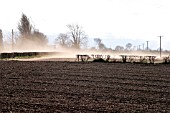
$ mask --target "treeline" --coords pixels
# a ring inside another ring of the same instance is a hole
[[[39,31],[38,29],[34,28],[29,19],[25,14],[22,14],[22,15],[21,19],[20,19],[17,27],[19,32],[19,35],[15,36],[16,37],[12,36],[11,37],[10,42],[13,47],[11,47],[11,49],[22,50],[29,50],[41,48],[47,46],[48,42],[47,36],[40,32]],[[0,28],[0,51],[2,51],[4,49],[3,36],[2,30]],[[11,34],[14,35],[14,33]]]
[[[22,14],[17,27],[18,31],[19,31],[17,36],[16,34],[14,38],[13,36],[10,37],[13,37],[11,42],[12,47],[10,48],[17,50],[37,50],[42,49],[48,47],[48,40],[47,36],[32,25],[28,17],[24,14]],[[59,33],[55,40],[55,46],[59,45],[60,47],[65,48],[72,48],[76,49],[87,48],[88,46],[88,36],[85,32],[82,27],[76,24],[69,24],[68,26],[67,24],[68,32],[64,33]],[[139,47],[135,46],[134,47],[131,43],[127,43],[125,46],[125,47],[118,45],[113,49],[111,48],[107,48],[100,38],[94,38],[95,46],[94,46],[89,49],[93,50],[97,50],[104,51],[109,50],[109,51],[113,50],[120,51],[142,50],[150,50],[150,48],[145,48],[139,45]],[[3,33],[1,29],[0,30],[0,51],[3,51],[4,49],[3,37]],[[14,35],[13,33],[12,35]],[[159,48],[158,49],[159,51]]]
[[[23,13],[19,21],[17,28],[19,32],[19,34],[14,36],[11,42],[12,47],[10,48],[17,50],[37,50],[41,49],[46,48],[48,43],[48,39],[46,35],[45,35],[32,25],[28,17],[24,14]],[[87,48],[88,46],[88,36],[85,32],[82,27],[76,24],[69,24],[68,26],[67,24],[68,32],[64,33],[59,33],[54,42],[56,46],[58,45],[63,48],[72,48],[76,49]],[[108,50],[112,50],[111,48],[107,48],[105,44],[101,41],[103,40],[99,38],[94,38],[95,46],[90,48],[92,50],[104,50],[104,51]],[[115,49],[116,50],[120,51],[125,50],[132,50],[132,44],[130,43],[128,43],[125,48],[122,46],[116,46]],[[1,28],[0,31],[0,50],[1,52],[4,48],[3,39],[3,34]]]
[[[56,39],[55,38],[55,42],[56,46],[57,44],[61,46],[62,47],[66,48],[70,48],[79,49],[83,47],[86,47],[88,42],[88,37],[84,31],[83,31],[82,27],[76,24],[70,24],[68,25],[67,26],[67,27],[69,31],[70,32],[64,33],[60,33]]]
[[[28,17],[24,14],[22,14],[21,18],[19,21],[17,28],[19,32],[20,33],[16,33],[15,37],[11,36],[10,40],[7,40],[11,43],[9,45],[13,46],[11,48],[11,49],[20,50],[31,50],[42,49],[46,47],[47,47],[48,41],[48,40],[47,36],[34,27],[33,26],[30,21]],[[79,49],[87,46],[88,38],[88,37],[83,30],[81,26],[77,25],[72,25],[70,24],[66,26],[69,30],[69,32],[65,33],[60,33],[55,40],[55,44],[57,44],[63,47],[68,48],[74,48]],[[3,34],[1,28],[0,31],[0,50],[1,52],[4,48],[3,39]],[[13,33],[12,35],[14,35]]]

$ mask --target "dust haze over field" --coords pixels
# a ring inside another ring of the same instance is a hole
[[[70,49],[66,48],[68,49],[63,48],[55,49],[46,48],[44,49],[45,48],[41,49],[29,50],[30,49],[24,50],[8,51],[6,52],[22,52],[20,53],[29,52],[43,52],[41,53],[45,52],[49,54],[42,55],[38,58],[29,58],[30,60],[33,59],[41,60],[45,58],[45,59],[60,58],[64,58],[62,59],[66,58],[75,59],[76,61],[76,55],[89,55],[92,59],[92,55],[102,55],[104,59],[108,56],[106,55],[110,55],[110,58],[113,59],[121,59],[121,56],[119,55],[124,55],[145,56],[156,56],[157,59],[163,59],[165,57],[169,56],[169,53],[165,52],[162,53],[162,58],[160,58],[160,53],[158,52],[151,52],[135,51],[99,51],[87,50],[89,49],[85,50]]]
[[[109,51],[92,50],[88,49],[74,49],[68,48],[56,47],[58,48],[52,47],[44,47],[42,48],[32,50],[31,48],[31,50],[27,49],[23,50],[19,49],[14,51],[7,51],[10,52],[47,52],[48,54],[40,56],[39,58],[36,58],[37,60],[40,59],[57,58],[69,58],[77,60],[76,59],[76,55],[90,55],[88,56],[92,57],[92,55],[103,55],[103,58],[106,58],[107,55],[110,55],[111,60],[112,59],[116,58],[114,59],[121,59],[120,55],[126,55],[143,56],[156,56],[157,59],[163,59],[165,57],[169,56],[169,52],[162,52],[162,58],[160,58],[160,52],[158,51],[154,52],[150,51],[113,51],[115,50]],[[34,57],[33,59],[35,59]]]

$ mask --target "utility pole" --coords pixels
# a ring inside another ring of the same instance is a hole
[[[160,59],[161,57],[161,51],[162,53],[161,44],[161,38],[164,36],[157,36],[160,37]]]
[[[148,50],[148,42],[150,41],[146,41],[147,43],[147,52]]]
[[[14,33],[12,28],[12,52],[14,48]]]
[[[142,45],[139,45],[139,49],[140,51],[140,46]]]

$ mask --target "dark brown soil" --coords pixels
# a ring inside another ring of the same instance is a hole
[[[119,63],[96,63],[68,62],[46,61],[32,61],[28,62],[22,61],[0,61],[0,108],[2,113],[11,112],[51,112],[49,113],[58,112],[82,112],[86,113],[93,112],[137,112],[145,113],[143,112],[154,113],[170,113],[170,65],[156,64],[141,64]]]

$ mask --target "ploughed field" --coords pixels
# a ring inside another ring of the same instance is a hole
[[[160,64],[141,64],[119,63],[113,63],[71,62],[45,61],[0,61],[0,104],[1,112],[51,112],[97,112],[142,112],[157,113],[155,112],[164,113],[170,113],[170,65]]]

